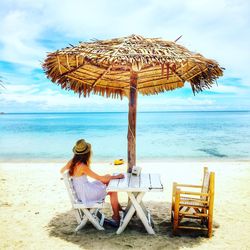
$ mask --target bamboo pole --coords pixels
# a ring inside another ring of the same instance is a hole
[[[128,123],[128,132],[127,136],[128,142],[128,165],[127,172],[131,174],[132,168],[135,164],[136,166],[136,120],[137,100],[137,82],[138,76],[137,72],[135,72],[131,70],[130,79],[130,85],[129,104]]]

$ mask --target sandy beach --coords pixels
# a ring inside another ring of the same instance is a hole
[[[246,161],[230,162],[223,161],[219,162],[176,162],[140,163],[143,168],[143,172],[161,173],[164,192],[160,193],[148,193],[144,199],[145,203],[149,208],[156,223],[156,236],[151,236],[147,234],[141,222],[135,219],[131,222],[123,234],[117,236],[114,229],[109,227],[103,232],[98,232],[90,223],[75,236],[74,231],[76,223],[66,191],[65,187],[58,170],[64,163],[0,163],[0,241],[0,249],[250,249],[249,237],[250,225],[250,191],[249,187],[250,171],[250,162]],[[173,181],[196,184],[201,182],[203,166],[208,166],[210,170],[215,171],[216,176],[214,218],[214,230],[212,238],[188,236],[173,237],[171,233],[170,211],[171,193]],[[114,166],[108,163],[93,163],[92,169],[100,173],[125,172],[125,166]],[[125,194],[118,194],[124,206],[127,199]],[[111,209],[107,208],[104,211],[107,216],[111,216]]]

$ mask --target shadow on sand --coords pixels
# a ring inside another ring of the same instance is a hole
[[[105,225],[105,231],[98,231],[89,223],[75,235],[74,230],[77,225],[73,212],[71,211],[65,213],[59,214],[52,218],[47,227],[50,236],[59,238],[77,245],[78,247],[86,249],[155,249],[153,250],[161,249],[170,249],[191,248],[200,245],[204,242],[207,242],[208,239],[195,232],[184,235],[180,237],[172,235],[172,229],[170,215],[170,205],[162,202],[152,202],[144,204],[149,208],[155,224],[155,228],[156,236],[148,235],[141,221],[134,217],[121,235],[116,235],[116,229]],[[107,217],[111,216],[111,209],[107,208],[102,210]]]

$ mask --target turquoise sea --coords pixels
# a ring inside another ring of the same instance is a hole
[[[72,155],[72,148],[76,140],[80,138],[84,138],[92,144],[93,152],[93,161],[111,161],[117,158],[122,158],[126,159],[127,151],[127,113],[29,113],[25,114],[6,114],[0,115],[0,161],[53,161],[69,159]],[[149,160],[161,160],[165,159],[172,160],[194,160],[198,159],[211,160],[226,159],[250,160],[250,111],[242,111],[240,112],[150,112],[137,114],[137,157],[138,161]]]

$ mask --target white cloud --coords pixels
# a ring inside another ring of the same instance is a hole
[[[36,41],[40,37],[40,33],[43,27],[39,27],[36,23],[29,19],[29,15],[26,11],[14,10],[9,12],[1,18],[0,30],[1,34],[0,39],[0,44],[2,44],[0,51],[0,59],[4,61],[12,62],[32,67],[40,67],[39,59],[41,59],[41,55],[45,52],[45,48],[39,45]]]
[[[25,85],[17,84],[19,85],[15,84],[17,85],[9,85],[5,86],[5,93],[10,93],[8,92],[17,93],[21,93],[34,92],[34,89],[35,91],[37,86],[33,84],[31,85]]]
[[[79,98],[78,95],[73,95],[69,93],[63,93],[60,91],[50,89],[46,89],[39,91],[36,85],[8,85],[8,87],[2,91],[0,98],[0,103],[13,103],[17,108],[20,103],[21,105],[25,104],[29,110],[41,110],[53,111],[58,110],[62,111],[66,110],[85,111],[101,110],[102,111],[112,111],[114,110],[119,111],[119,109],[126,112],[127,102],[125,98],[123,101],[115,99],[109,99],[98,96],[92,96],[89,98]]]
[[[187,98],[185,97],[173,97],[167,95],[167,93],[164,97],[162,96],[139,98],[138,101],[138,107],[139,111],[145,111],[152,110],[156,111],[177,110],[195,110],[205,106],[208,110],[210,105],[212,108],[215,103],[215,101],[208,97],[201,99],[196,98],[192,97]]]
[[[235,86],[230,86],[219,84],[217,87],[216,85],[209,91],[214,92],[224,94],[230,93],[238,95],[242,94],[246,94],[246,90],[242,88]]]

